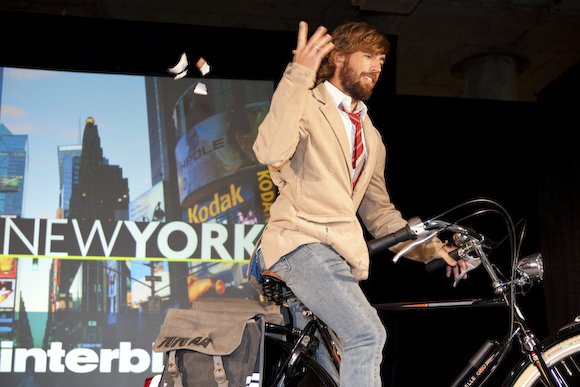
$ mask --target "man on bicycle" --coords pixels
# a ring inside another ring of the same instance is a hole
[[[364,101],[370,97],[387,57],[389,44],[384,34],[365,23],[351,22],[339,26],[329,35],[325,27],[320,26],[308,40],[308,24],[300,21],[296,49],[274,93],[270,110],[261,125],[253,148],[258,160],[268,166],[272,179],[278,187],[279,195],[270,210],[270,219],[262,234],[258,255],[263,268],[276,272],[305,306],[326,323],[343,342],[340,372],[340,386],[381,386],[380,367],[387,334],[377,312],[368,301],[358,282],[368,277],[369,257],[362,226],[357,219],[357,212],[367,230],[376,238],[403,228],[407,223],[390,200],[385,180],[386,149],[379,133],[370,120]],[[425,262],[436,257],[444,258],[458,275],[457,264],[441,241],[435,239],[423,248],[409,253],[408,258]]]

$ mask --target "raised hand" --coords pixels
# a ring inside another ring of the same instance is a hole
[[[297,44],[296,48],[293,52],[293,62],[303,65],[310,68],[315,72],[317,72],[323,58],[330,53],[334,46],[332,42],[331,43],[332,37],[327,32],[327,28],[323,26],[318,27],[310,39],[307,39],[308,33],[308,24],[302,20],[299,25]]]

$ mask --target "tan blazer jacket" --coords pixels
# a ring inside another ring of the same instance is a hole
[[[315,73],[307,67],[294,63],[289,63],[274,93],[270,110],[259,128],[259,132],[253,148],[258,160],[268,166],[272,179],[279,189],[279,195],[270,209],[270,218],[263,232],[261,240],[262,251],[267,268],[302,244],[317,242],[328,244],[350,264],[354,277],[359,280],[368,278],[369,256],[362,228],[356,212],[374,238],[385,235],[406,226],[406,222],[390,200],[385,180],[386,149],[381,136],[367,115],[363,123],[367,154],[365,165],[354,191],[351,184],[351,163],[350,146],[339,111],[322,84],[314,87]],[[428,248],[408,258],[425,261],[434,253],[433,248]]]

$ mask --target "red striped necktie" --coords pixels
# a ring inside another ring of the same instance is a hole
[[[354,190],[354,188],[362,171],[364,164],[365,160],[364,149],[364,145],[362,139],[362,126],[361,121],[360,112],[356,113],[351,113],[348,111],[341,104],[341,109],[348,114],[351,121],[355,127],[355,135],[352,156],[352,166],[354,173],[352,179],[352,186]]]

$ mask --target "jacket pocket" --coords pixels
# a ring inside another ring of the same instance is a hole
[[[297,210],[297,217],[306,221],[311,222],[322,224],[327,225],[325,224],[338,223],[349,223],[353,221],[353,216],[347,215],[318,215],[301,212]]]
[[[330,236],[332,227],[340,224],[344,225],[352,223],[355,220],[350,216],[339,216],[306,214],[298,212],[297,215],[297,222],[298,230],[304,234],[309,235],[326,244],[333,244]]]

